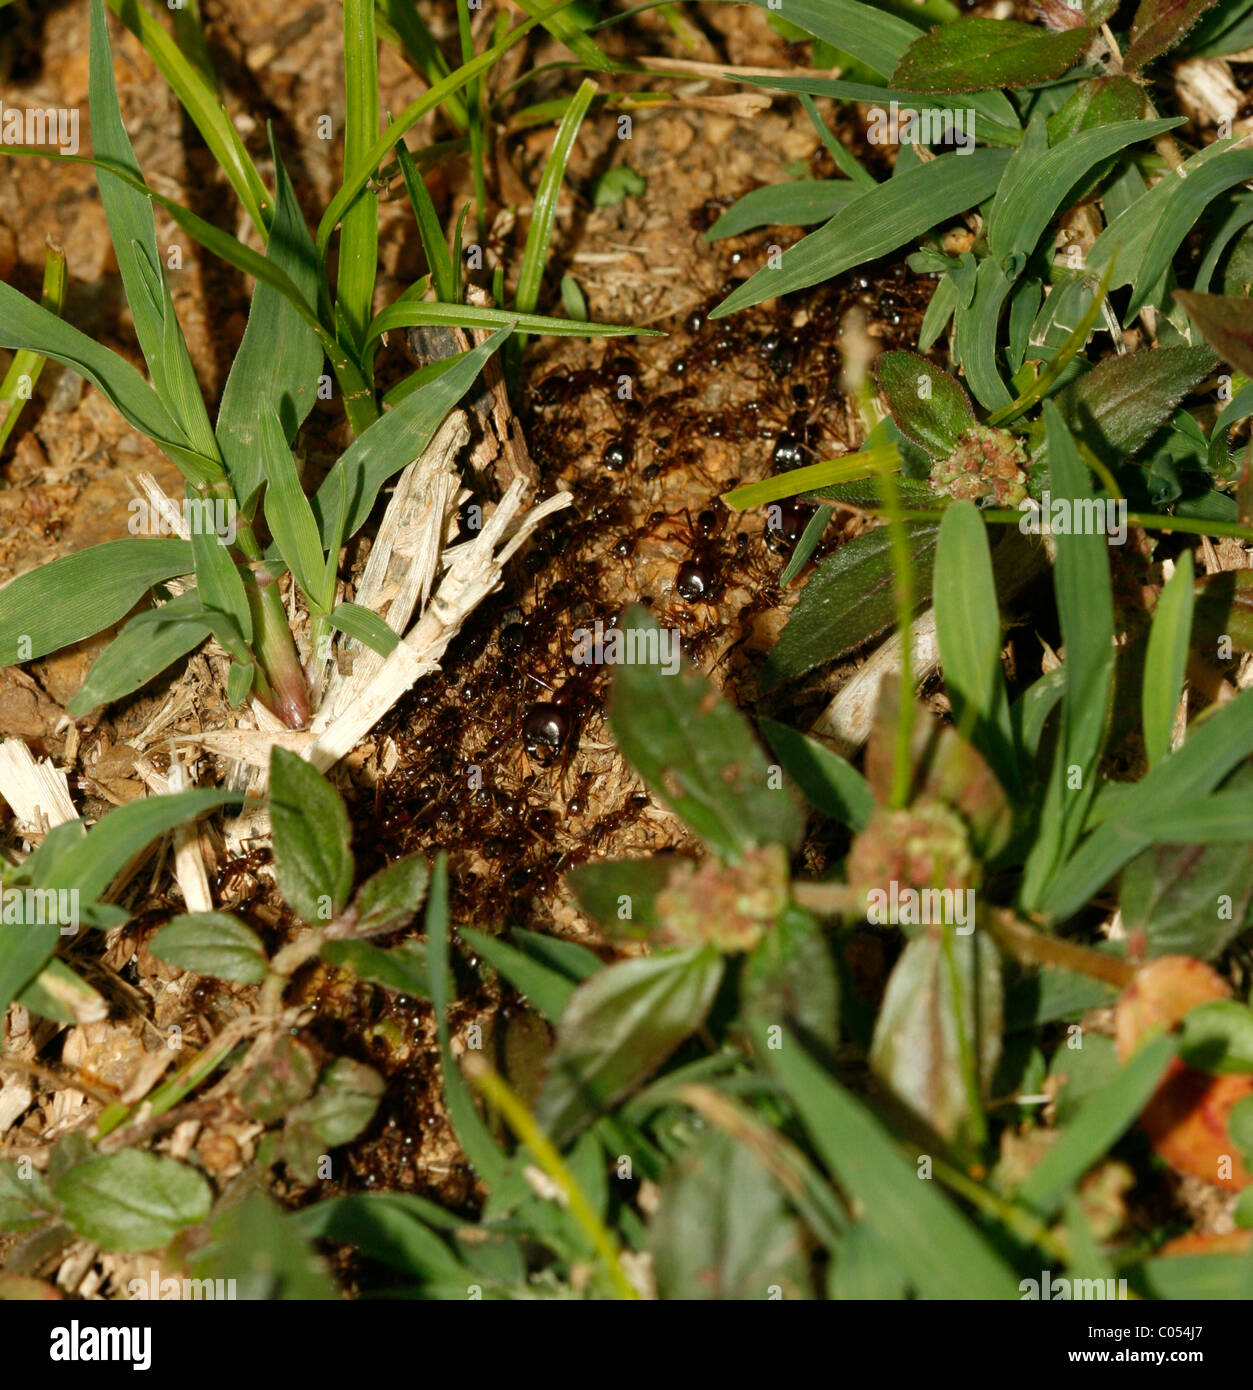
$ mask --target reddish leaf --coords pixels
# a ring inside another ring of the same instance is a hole
[[[1176,296],[1209,342],[1227,362],[1249,376],[1253,376],[1253,300],[1191,291],[1176,291]]]
[[[1200,17],[1215,4],[1217,0],[1141,0],[1131,30],[1132,43],[1124,56],[1124,68],[1129,71],[1137,71],[1177,43]]]
[[[936,93],[975,91],[993,88],[1026,86],[1058,77],[1080,58],[1094,32],[1087,27],[1056,32],[1016,21],[969,18],[938,26],[912,43],[897,68],[890,86],[899,90]]]

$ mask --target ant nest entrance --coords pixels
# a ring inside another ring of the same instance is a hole
[[[564,874],[584,860],[698,848],[679,822],[650,797],[618,752],[606,719],[613,663],[586,655],[601,650],[629,604],[645,605],[680,651],[751,712],[758,699],[757,670],[796,597],[778,579],[815,508],[798,500],[740,515],[727,510],[719,496],[738,482],[845,453],[853,434],[840,384],[838,341],[849,310],[893,308],[875,329],[890,347],[916,330],[930,287],[900,266],[837,281],[774,311],[763,309],[712,322],[708,313],[736,284],[703,248],[694,281],[705,284],[706,301],[667,328],[669,336],[624,347],[563,341],[533,362],[520,404],[523,432],[540,476],[539,493],[568,489],[575,502],[551,521],[506,573],[504,587],[470,618],[439,676],[407,695],[378,732],[394,741],[398,760],[376,789],[370,832],[385,855],[449,850],[454,913],[461,922],[487,927],[503,923],[595,937],[564,889]],[[825,550],[862,525],[853,514],[839,510],[826,531]],[[743,258],[734,243],[719,255],[733,267]]]

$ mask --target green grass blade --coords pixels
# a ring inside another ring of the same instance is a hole
[[[358,166],[346,170],[343,184],[328,206],[319,224],[316,239],[320,263],[324,263],[332,233],[351,204],[398,141],[427,113],[443,103],[448,97],[490,69],[508,49],[521,40],[540,20],[534,17],[512,30],[500,44],[495,45],[436,84],[402,111],[385,129]],[[559,0],[556,4],[544,10],[544,17],[550,17],[575,1]]]
[[[381,36],[399,43],[415,66],[432,86],[449,76],[449,66],[425,22],[418,12],[413,0],[378,0],[378,29]],[[467,118],[465,104],[459,95],[448,95],[443,104],[445,112],[459,130],[465,130]]]
[[[0,385],[0,410],[4,410],[0,422],[0,450],[4,446],[16,425],[27,400],[31,399],[46,358],[43,354],[23,348],[16,353]],[[65,253],[62,248],[48,240],[40,307],[58,318],[63,310],[67,277]]]
[[[331,606],[323,584],[326,561],[315,516],[306,496],[281,424],[272,406],[267,402],[260,407],[258,440],[267,484],[264,500],[266,522],[284,560],[308,601],[315,610],[323,610]]]
[[[1160,1037],[1142,1047],[1109,1083],[1084,1102],[1075,1118],[1038,1163],[1016,1194],[1018,1200],[1046,1217],[1053,1215],[1075,1183],[1097,1162],[1101,1160],[1124,1131],[1131,1125],[1155,1090],[1163,1072],[1177,1050],[1171,1038]]]
[[[488,358],[503,344],[511,330],[504,327],[441,375],[407,396],[354,441],[330,471],[312,502],[324,545],[334,550],[364,524],[382,485],[422,452],[445,416],[471,386]],[[341,484],[349,501],[346,524],[337,536],[335,531]]]
[[[1012,1270],[975,1229],[930,1182],[920,1182],[917,1169],[875,1117],[818,1066],[794,1035],[786,1036],[781,1047],[771,1051],[760,1027],[754,1034],[755,1049],[777,1076],[800,1115],[809,1138],[845,1194],[860,1206],[864,1218],[895,1254],[922,1296],[949,1300],[954,1294],[954,1269],[961,1270],[961,1293],[969,1299],[1016,1299],[1019,1295],[1018,1282]]]
[[[933,576],[933,596],[937,633],[946,687],[958,730],[982,753],[1005,786],[1016,782],[1016,767],[1011,737],[1007,694],[1001,660],[1001,626],[994,575],[985,526],[973,501],[958,501],[946,510],[940,526]]]
[[[341,602],[328,614],[328,620],[331,625],[382,655],[387,656],[400,643],[397,635],[379,615],[371,610],[350,602]]]
[[[208,76],[195,62],[189,59],[156,19],[136,0],[108,0],[109,6],[137,38],[190,117],[239,198],[244,209],[263,239],[268,235],[273,209],[269,194],[232,121],[226,113]],[[107,153],[97,138],[94,149],[98,155]],[[93,138],[96,130],[93,114]]]
[[[456,281],[451,255],[430,194],[403,139],[396,146],[397,159],[416,222],[438,299],[446,304],[457,300]]]
[[[709,317],[719,318],[774,297],[827,280],[863,262],[886,254],[978,204],[994,192],[1009,156],[1005,150],[984,150],[967,155],[948,154],[883,182],[842,208],[829,222],[783,253],[778,270],[766,265],[716,307]]]
[[[191,591],[163,606],[140,614],[130,621],[93,664],[83,684],[66,707],[71,716],[79,718],[138,689],[204,641],[212,630],[196,592]]]
[[[1162,591],[1153,616],[1143,674],[1142,711],[1146,756],[1151,767],[1168,754],[1171,733],[1182,690],[1192,625],[1194,602],[1192,554],[1185,550],[1176,563],[1175,572]]]
[[[864,188],[848,179],[796,180],[753,190],[742,197],[721,215],[706,234],[706,240],[713,241],[734,236],[765,226],[808,226],[827,221],[846,205],[862,195]]]
[[[1048,886],[1039,906],[1041,911],[1061,921],[1075,912],[1134,855],[1148,846],[1152,838],[1136,825],[1144,820],[1146,808],[1172,807],[1200,798],[1217,785],[1233,768],[1253,751],[1253,692],[1242,692],[1190,729],[1184,744],[1150,770],[1143,780],[1121,797]]]
[[[192,547],[184,540],[129,538],[106,542],[53,560],[13,579],[0,593],[0,667],[34,659],[94,635],[121,619],[156,584],[193,571]]]
[[[498,1185],[505,1171],[505,1160],[478,1111],[451,1051],[447,1012],[448,1003],[447,976],[449,965],[449,919],[447,854],[440,851],[432,867],[426,916],[429,976],[429,993],[434,1009],[442,1071],[444,1104],[458,1140],[481,1180],[490,1188]]]
[[[556,1026],[575,988],[574,982],[497,937],[463,927],[460,934],[468,943],[552,1024]]]
[[[540,17],[544,26],[551,35],[574,53],[583,67],[610,73],[616,69],[611,60],[580,26],[575,17],[564,13],[559,13],[548,18],[541,17],[551,11],[536,0],[518,0],[519,8],[532,17]]]
[[[567,164],[580,127],[596,91],[595,83],[589,79],[580,84],[557,131],[552,149],[545,164],[535,196],[532,214],[519,270],[514,308],[521,314],[532,314],[538,302],[545,266],[549,255],[558,202]],[[526,341],[521,334],[510,348],[516,358]]]
[[[656,330],[638,329],[631,326],[580,322],[548,316],[453,303],[418,302],[401,299],[381,310],[369,327],[366,340],[371,343],[384,333],[410,326],[440,324],[465,328],[495,330],[508,327],[548,336],[592,338],[631,335],[645,337],[662,336]]]
[[[253,291],[247,325],[222,393],[215,433],[238,501],[246,512],[264,477],[258,440],[258,423],[263,406],[277,411],[290,444],[314,403],[324,356],[317,334],[289,297],[266,281],[258,281]],[[317,270],[314,246],[271,131],[270,142],[275,165],[276,199],[273,228],[264,259],[290,279],[294,293],[307,305],[317,302]]]
[[[377,44],[374,26],[374,0],[344,0],[343,13],[345,97],[344,170],[353,169],[364,163],[379,135],[379,106]],[[364,188],[345,211],[340,234],[336,308],[336,321],[341,343],[359,353],[370,318],[377,267],[378,217],[378,194]]]
[[[1105,735],[1114,664],[1114,621],[1106,540],[1102,534],[1057,535],[1054,584],[1065,652],[1066,689],[1061,703],[1059,737],[1050,781],[1041,813],[1040,833],[1025,868],[1021,900],[1029,908],[1038,906],[1049,878],[1070,853],[1081,831],[1097,782],[1097,766]],[[1048,445],[1052,497],[1089,500],[1093,495],[1087,471],[1055,403],[1046,400],[1043,409]]]

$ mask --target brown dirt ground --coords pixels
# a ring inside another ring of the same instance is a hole
[[[792,101],[753,107],[726,101],[741,89],[717,82],[651,77],[634,84],[673,93],[672,104],[635,114],[631,140],[618,140],[616,112],[589,114],[570,166],[551,262],[576,278],[594,319],[660,328],[666,337],[585,344],[570,340],[531,341],[515,402],[544,495],[564,486],[576,497],[466,628],[441,675],[422,682],[336,775],[351,807],[362,874],[403,852],[450,850],[455,920],[480,927],[529,926],[596,942],[565,889],[564,872],[589,856],[691,848],[676,820],[651,800],[617,754],[605,720],[603,678],[571,664],[572,629],[640,602],[683,633],[685,651],[752,712],[758,659],[795,597],[776,583],[788,555],[771,549],[760,516],[732,517],[715,499],[732,484],[770,472],[775,453],[814,462],[857,441],[838,382],[838,341],[853,315],[884,348],[912,342],[931,287],[898,264],[877,266],[789,300],[711,324],[707,310],[764,258],[765,233],[709,245],[702,234],[723,206],[803,161],[813,177],[832,173],[831,160]],[[144,468],[176,492],[177,471],[77,377],[49,364],[0,469],[0,582],[54,556],[125,533],[131,478]],[[376,1066],[389,1083],[378,1117],[323,1190],[399,1187],[460,1205],[475,1193],[443,1115],[430,1009],[318,967],[300,978],[309,1041]],[[206,0],[203,8],[228,107],[265,177],[269,121],[312,222],[337,183],[339,146],[316,139],[318,115],[343,123],[338,6]],[[109,1022],[69,1030],[18,1018],[12,1039],[59,1061],[63,1072],[118,1094],[175,1022],[194,1047],[248,1009],[252,992],[181,975],[150,956],[144,941],[182,905],[169,874],[150,864],[123,897],[137,914],[133,923],[74,955],[115,1006]],[[75,801],[89,818],[143,793],[131,741],[175,693],[193,694],[172,729],[181,734],[230,724],[208,657],[72,730],[63,710],[102,644],[102,638],[0,676],[0,730],[69,768]],[[69,320],[141,366],[90,168],[0,160],[0,274],[36,295],[47,236],[65,246],[70,269]],[[138,159],[152,185],[248,240],[252,233],[192,127],[132,36],[111,20],[119,94]],[[87,107],[87,22],[81,5],[22,3],[0,13],[6,102]],[[158,244],[182,248],[173,296],[207,400],[216,402],[246,317],[248,288],[240,276],[198,251],[158,209]],[[654,14],[606,43],[698,62],[786,65],[797,57],[749,6],[691,7],[690,49]],[[499,200],[487,258],[515,266],[552,128],[498,133],[492,178]],[[526,1092],[548,1032],[522,1004],[479,976],[470,960],[455,1024],[483,1023],[507,1071]],[[204,833],[216,897],[278,945],[293,927],[275,899],[264,857],[229,863],[219,838]],[[96,1100],[47,1078],[32,1084],[32,1105],[0,1139],[0,1153],[30,1152],[42,1163],[50,1140],[96,1111]],[[254,1154],[257,1133],[227,1101],[161,1140],[169,1152],[192,1149],[222,1182]],[[381,212],[379,308],[426,269],[403,194],[395,191]],[[529,705],[557,696],[576,713],[574,738],[560,758],[541,763],[524,752],[519,721]],[[594,177],[623,162],[647,178],[646,191],[609,208],[591,206]],[[380,61],[384,106],[395,112],[424,86],[386,44]],[[345,439],[335,410],[319,406],[305,433],[311,466],[327,464]],[[455,212],[471,193],[466,161],[453,159],[427,176],[442,213]],[[502,85],[557,55],[542,36],[499,69]],[[708,602],[684,602],[674,584],[683,563],[696,562],[712,587]],[[134,1270],[100,1265],[89,1286],[108,1293]],[[439,34],[455,31],[450,3],[423,4]],[[567,90],[560,72],[532,83],[532,101]],[[381,356],[388,374],[406,369],[404,344],[393,341]],[[860,522],[840,512],[823,542],[829,547]],[[484,788],[471,792],[467,770],[484,768]],[[431,120],[416,131],[422,143],[438,135]],[[559,302],[551,275],[542,310]],[[861,144],[848,117],[839,134]],[[358,573],[365,544],[346,557]]]

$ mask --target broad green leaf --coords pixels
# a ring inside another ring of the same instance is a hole
[[[1052,32],[1036,26],[1003,19],[964,18],[938,27],[914,41],[891,76],[892,85],[907,91],[934,92],[963,92],[994,88],[1031,86],[1059,76],[1076,62],[1092,38],[1092,29],[1082,28]]]
[[[352,913],[355,918],[354,935],[362,936],[391,931],[408,924],[416,913],[425,895],[429,879],[429,871],[426,861],[419,855],[411,854],[394,861],[368,879],[357,892],[352,903]]]
[[[1191,553],[1185,550],[1177,562],[1175,572],[1162,591],[1153,616],[1145,659],[1142,692],[1142,712],[1146,757],[1151,767],[1167,755],[1173,726],[1182,691],[1193,619],[1194,597],[1193,567]]]
[[[46,563],[15,579],[4,588],[0,625],[0,665],[9,665],[37,658],[91,636],[120,620],[156,583],[191,572],[193,563],[190,544],[182,540],[129,538],[104,543]]]
[[[716,1131],[703,1135],[678,1158],[661,1187],[658,1205],[650,1220],[648,1244],[660,1299],[697,1301],[720,1300],[759,1301],[770,1298],[801,1299],[813,1297],[803,1229],[773,1179],[752,1150],[727,1133]]]
[[[448,413],[472,385],[485,362],[505,341],[512,329],[502,328],[444,373],[408,395],[359,436],[340,457],[313,498],[313,509],[318,518],[323,545],[330,549],[355,534],[368,518],[381,486],[421,454]],[[336,535],[337,503],[341,484],[347,487],[349,506],[342,535]]]
[[[1246,1004],[1231,1000],[1215,1000],[1193,1008],[1184,1019],[1178,1041],[1180,1057],[1190,1067],[1217,1074],[1253,1073],[1253,1010]]]
[[[581,1126],[633,1090],[704,1022],[722,978],[724,963],[716,949],[706,947],[690,950],[664,952],[611,965],[578,987],[562,1015],[556,1044],[536,1109],[537,1120],[558,1145],[563,1145]]]
[[[823,1047],[833,1059],[840,1041],[840,996],[839,977],[826,934],[816,919],[793,906],[786,911],[773,929],[766,931],[745,962],[740,981],[741,1006],[745,1018],[769,1026],[785,1024],[808,1041],[809,1045]]]
[[[784,1087],[820,1155],[847,1197],[858,1204],[864,1221],[871,1226],[922,1296],[949,1300],[954,1295],[953,1271],[960,1268],[963,1297],[1012,1300],[1019,1297],[1017,1276],[979,1232],[940,1191],[936,1182],[920,1182],[916,1164],[900,1149],[895,1138],[856,1099],[818,1066],[793,1034],[785,1034],[781,1048],[768,1048],[765,1033],[759,1028],[753,1033],[756,1051]]]
[[[821,561],[810,577],[778,641],[771,650],[763,675],[763,687],[769,690],[820,665],[840,658],[891,627],[895,620],[894,581],[888,527],[880,527],[841,544],[832,555]],[[932,567],[939,526],[933,523],[907,523],[906,528],[914,570],[913,587],[916,601],[925,602],[931,595]]]
[[[423,941],[409,941],[389,949],[383,949],[369,942],[355,939],[343,939],[326,942],[321,951],[323,958],[336,967],[348,967],[360,978],[382,986],[399,994],[421,999],[429,999],[429,954]]]
[[[1131,42],[1123,57],[1124,67],[1130,72],[1137,72],[1179,42],[1200,17],[1215,4],[1218,0],[1140,0],[1131,29]]]
[[[1052,1093],[1056,1098],[1056,1116],[1058,1124],[1066,1126],[1075,1118],[1091,1095],[1111,1083],[1119,1070],[1116,1045],[1113,1038],[1081,1030],[1067,1030],[1066,1042],[1058,1046],[1049,1066],[1048,1076],[1053,1083]]]
[[[1219,1300],[1238,1300],[1247,1302],[1253,1292],[1249,1254],[1224,1254],[1202,1255],[1167,1255],[1146,1260],[1132,1268],[1143,1279],[1149,1295],[1157,1300],[1204,1302]]]
[[[779,270],[764,266],[713,310],[710,318],[719,318],[774,297],[828,280],[855,266],[888,253],[975,206],[993,193],[1009,156],[1002,150],[977,150],[968,155],[946,154],[886,181],[846,205],[831,220],[782,254]]]
[[[1078,132],[1119,122],[1138,120],[1144,116],[1145,101],[1143,89],[1130,78],[1119,76],[1091,78],[1079,84],[1065,104],[1048,119],[1047,127],[1049,144],[1056,147]]]
[[[638,641],[637,660],[615,666],[608,721],[623,753],[648,786],[724,859],[734,860],[749,847],[777,844],[792,848],[802,834],[803,822],[789,788],[770,786],[769,765],[743,718],[698,671],[685,664],[672,671],[660,662],[660,632],[653,618],[637,606],[627,612],[619,631]],[[640,662],[639,653],[653,659]]]
[[[267,1125],[282,1119],[294,1106],[308,1097],[313,1091],[317,1081],[318,1067],[311,1051],[288,1033],[281,1033],[272,1048],[243,1080],[238,1093],[240,1102],[249,1115]]]
[[[1249,376],[1253,376],[1253,301],[1247,298],[1229,297],[1176,290],[1175,295],[1201,330],[1206,339],[1227,362]]]
[[[1007,694],[1001,662],[1001,626],[994,573],[984,524],[974,503],[962,500],[947,509],[940,527],[933,580],[936,627],[946,687],[956,726],[984,756],[1005,785],[1015,781],[1015,760],[1011,735]]]
[[[233,361],[222,396],[216,423],[216,436],[239,504],[247,510],[263,479],[261,446],[258,433],[263,403],[279,414],[286,442],[291,442],[314,405],[324,353],[316,333],[282,293],[270,284],[258,280],[253,291],[247,326]],[[316,252],[271,130],[270,137],[277,192],[273,226],[266,247],[266,260],[288,277],[296,291],[312,306],[317,298]]]
[[[317,1179],[319,1158],[331,1149],[350,1142],[370,1123],[384,1089],[383,1079],[372,1069],[345,1057],[339,1057],[326,1069],[313,1096],[298,1105],[289,1113],[283,1135],[282,1152],[288,1165],[302,1182],[312,1183]]]
[[[1175,1040],[1160,1036],[1141,1047],[1109,1084],[1092,1094],[1017,1191],[1017,1199],[1047,1218],[1055,1213],[1071,1189],[1093,1165],[1106,1156],[1111,1147],[1142,1111],[1176,1052]]]
[[[471,1271],[460,1263],[445,1242],[430,1229],[437,1215],[446,1220],[448,1213],[412,1193],[361,1193],[324,1199],[293,1213],[291,1219],[307,1238],[354,1246],[366,1257],[382,1262],[424,1283],[438,1282],[468,1286],[476,1282]]]
[[[705,235],[710,242],[737,235],[765,226],[807,226],[826,221],[866,191],[850,180],[798,180],[752,190],[741,198],[721,215]]]
[[[31,1168],[28,1176],[21,1176],[16,1161],[0,1160],[0,1232],[16,1234],[39,1227],[51,1219],[55,1211],[55,1203],[39,1170]]]
[[[784,770],[814,806],[826,815],[856,831],[863,828],[874,810],[874,796],[867,781],[852,765],[818,741],[773,720],[761,718],[759,727]]]
[[[1217,365],[1214,355],[1208,348],[1166,347],[1145,352],[1109,357],[1062,391],[1055,401],[1067,426],[1103,459],[1115,460],[1135,454],[1159,428],[1169,420],[1181,400]]]
[[[56,1181],[53,1190],[65,1217],[76,1233],[109,1251],[143,1251],[164,1248],[181,1230],[207,1220],[213,1195],[205,1178],[197,1170],[172,1159],[131,1148],[114,1154],[95,1156],[73,1166]]]
[[[460,936],[496,970],[546,1019],[555,1026],[575,989],[575,984],[563,975],[541,964],[500,938],[464,927],[460,929]]]
[[[1144,934],[1147,956],[1187,955],[1206,960],[1215,959],[1245,927],[1253,910],[1253,844],[1157,844],[1128,861],[1120,883],[1119,907],[1127,934]],[[1231,789],[1245,798],[1253,788],[1253,773],[1240,770],[1230,780]]]
[[[253,931],[231,914],[213,911],[181,914],[159,931],[148,945],[152,954],[181,968],[199,974],[247,984],[258,984],[266,977],[268,966],[265,950]]]
[[[1004,306],[1013,288],[1014,281],[993,258],[987,257],[979,263],[974,298],[968,307],[957,306],[954,316],[953,349],[955,359],[962,365],[971,393],[986,410],[1002,413],[1011,405],[1012,397],[1000,374],[997,357],[1002,338],[999,325]]]
[[[568,874],[568,882],[582,910],[610,934],[647,931],[659,924],[654,907],[655,897],[665,886],[673,869],[686,861],[676,856],[657,854],[644,859],[596,860],[578,866]]]
[[[269,785],[269,806],[273,829],[273,845],[276,874],[281,893],[293,910],[309,924],[324,924],[338,916],[346,905],[354,874],[354,862],[350,848],[351,830],[342,798],[328,780],[299,756],[276,745],[272,750]]]
[[[237,1298],[253,1301],[300,1301],[333,1300],[338,1292],[322,1258],[316,1254],[297,1221],[297,1214],[284,1212],[273,1199],[257,1188],[244,1189],[242,1193],[218,1207],[209,1230],[209,1242],[196,1250],[191,1258],[193,1274],[201,1278],[234,1280]],[[317,1211],[326,1203],[314,1203],[307,1211]]]
[[[1096,787],[1099,756],[1104,744],[1114,665],[1114,619],[1105,536],[1093,533],[1055,536],[1054,586],[1065,652],[1066,688],[1062,698],[1059,733],[1052,771],[1041,813],[1041,831],[1026,864],[1021,892],[1026,907],[1037,907],[1049,880],[1076,843]],[[1081,504],[1093,497],[1088,473],[1055,403],[1046,400],[1043,410],[1049,449],[1050,483],[1053,496]]]
[[[135,691],[205,640],[212,630],[212,622],[195,591],[189,591],[170,602],[139,614],[130,620],[93,664],[84,683],[65,708],[75,719]]]
[[[1183,124],[1183,118],[1151,121],[1132,119],[1112,124],[1105,124],[1073,133],[1034,162],[1014,185],[1012,198],[1002,199],[999,193],[989,215],[987,232],[989,251],[1001,262],[1014,255],[1028,256],[1036,247],[1048,226],[1065,206],[1065,198],[1096,165],[1130,145],[1150,140],[1156,135]]]
[[[878,383],[897,427],[903,434],[934,457],[945,458],[954,452],[962,436],[975,425],[976,420],[968,395],[956,379],[918,354],[907,351],[890,351],[879,357],[876,367]]]
[[[1000,1058],[1003,1022],[999,952],[983,933],[950,936],[942,929],[929,928],[908,943],[892,971],[875,1026],[869,1058],[873,1070],[896,1097],[948,1141],[975,1139],[982,1101]],[[973,1095],[965,1072],[969,1065],[977,1089]]]

